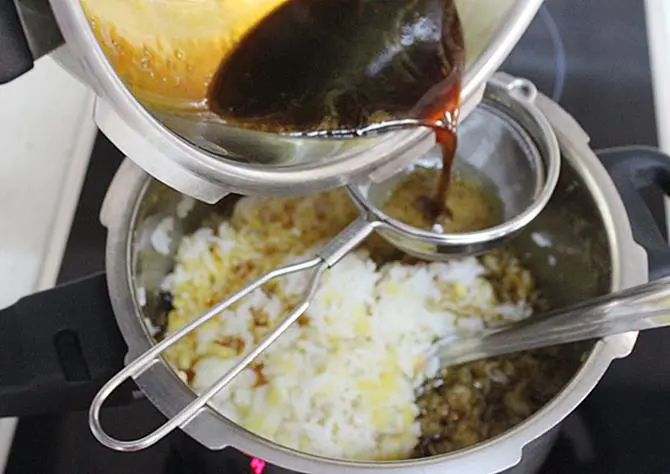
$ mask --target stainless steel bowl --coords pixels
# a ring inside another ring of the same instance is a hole
[[[563,110],[543,96],[538,96],[537,104],[550,121],[558,136],[563,156],[563,171],[554,195],[545,209],[512,244],[553,306],[560,306],[617,289],[627,288],[647,281],[647,254],[633,241],[631,227],[625,208],[609,176],[588,145],[588,138],[580,128]],[[370,471],[427,474],[449,472],[469,473],[534,472],[539,468],[554,440],[555,428],[591,391],[614,359],[628,355],[635,344],[636,334],[632,333],[607,338],[593,345],[589,356],[582,362],[579,358],[581,350],[575,351],[575,359],[567,362],[576,366],[575,377],[554,400],[524,422],[500,436],[460,452],[424,459],[389,463],[355,462],[323,458],[285,448],[255,435],[236,425],[209,408],[185,425],[184,431],[209,448],[216,449],[232,446],[278,465],[301,472],[332,473],[361,473]],[[101,217],[109,231],[107,249],[108,282],[111,299],[119,326],[129,347],[128,361],[132,360],[155,344],[144,319],[152,309],[151,297],[144,309],[139,305],[138,288],[144,288],[150,296],[173,264],[172,258],[156,254],[147,243],[147,236],[165,216],[177,216],[176,208],[183,196],[153,180],[128,160],[118,172],[105,200]],[[167,364],[160,362],[135,380],[138,385],[159,410],[170,418],[196,397],[194,393]],[[175,245],[180,236],[196,229],[209,208],[199,203],[186,220],[177,220]]]
[[[172,115],[151,114],[138,102],[115,73],[98,44],[79,0],[52,1],[51,5],[68,50],[60,50],[56,56],[61,64],[90,85],[99,96],[94,118],[100,128],[123,153],[155,177],[181,192],[207,202],[215,202],[228,193],[275,195],[297,195],[340,186],[370,173],[381,166],[390,166],[420,156],[434,144],[434,134],[424,129],[407,130],[374,137],[351,139],[300,139],[228,127],[218,134],[216,142],[209,137],[206,128]],[[486,81],[504,61],[532,20],[543,0],[457,0],[466,37],[467,63],[462,89],[463,117],[479,102]],[[26,23],[28,37],[40,37],[39,25]],[[255,156],[256,164],[242,161]],[[180,136],[191,136],[191,143]],[[25,13],[31,9],[27,7],[19,10]]]

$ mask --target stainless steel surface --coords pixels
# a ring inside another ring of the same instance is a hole
[[[162,122],[140,105],[115,74],[98,44],[78,0],[54,1],[51,5],[73,60],[61,59],[62,64],[73,69],[75,76],[84,77],[100,97],[95,119],[101,129],[125,154],[155,177],[181,192],[213,204],[228,193],[275,195],[302,194],[344,185],[381,167],[400,169],[410,160],[419,157],[434,144],[434,134],[425,130],[411,130],[352,140],[299,139],[232,128],[228,128],[224,155],[220,145],[213,144],[204,130],[192,130],[177,117],[161,117],[170,123]],[[485,0],[459,0],[458,4],[465,27],[468,58],[462,91],[463,115],[467,115],[479,101],[486,81],[506,58],[533,18],[543,0],[499,0],[493,4]],[[181,138],[179,134],[187,135],[211,151],[205,151]],[[238,161],[253,156],[257,164]]]
[[[646,254],[634,241],[623,204],[607,173],[589,148],[586,136],[568,115],[545,97],[539,94],[536,102],[557,132],[563,157],[563,169],[554,195],[542,213],[510,244],[530,270],[552,306],[557,308],[614,291],[647,282]],[[360,473],[375,469],[387,472],[435,474],[449,471],[471,473],[493,473],[512,468],[509,472],[533,472],[553,441],[557,424],[567,416],[596,385],[613,359],[627,356],[635,345],[636,332],[609,337],[593,345],[590,354],[579,367],[573,380],[555,399],[536,414],[502,436],[457,453],[427,459],[388,463],[351,462],[313,456],[291,450],[259,437],[230,422],[209,407],[205,407],[183,430],[211,450],[232,446],[277,465],[301,472],[338,473]],[[129,346],[128,363],[156,345],[143,320],[155,310],[151,296],[172,266],[172,256],[162,256],[151,250],[143,238],[166,216],[176,217],[176,208],[182,198],[179,194],[153,181],[136,166],[126,161],[110,186],[101,216],[108,229],[107,259],[110,294],[119,326]],[[159,360],[135,380],[153,404],[170,419],[198,397],[163,360]],[[202,217],[212,210],[200,203],[184,221],[177,221],[173,242],[198,228]],[[141,286],[149,295],[146,308],[140,307],[135,293]],[[541,235],[550,245],[538,245],[536,235]],[[574,363],[580,365],[581,350],[576,351]]]
[[[670,325],[670,278],[663,278],[658,280],[560,310],[537,316],[529,320],[498,331],[493,331],[469,338],[444,340],[437,343],[431,351],[431,355],[437,357],[441,367],[469,362],[486,358],[544,347],[598,339],[617,334],[665,327]]]

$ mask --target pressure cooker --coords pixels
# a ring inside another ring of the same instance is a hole
[[[129,159],[123,162],[107,193],[100,216],[107,229],[107,272],[26,297],[0,313],[0,416],[17,416],[87,408],[96,391],[118,370],[157,343],[147,322],[152,306],[143,304],[139,288],[149,296],[159,289],[161,280],[174,266],[174,253],[155,259],[145,237],[167,216],[177,218],[182,195],[151,177]],[[550,122],[559,140],[564,167],[553,197],[545,209],[511,245],[554,306],[559,307],[670,274],[670,251],[640,192],[651,186],[670,192],[670,158],[653,149],[633,147],[593,152],[587,135],[567,113],[541,93],[534,102]],[[288,449],[245,430],[209,407],[182,427],[186,433],[213,451],[231,446],[269,462],[298,472],[358,472],[439,473],[445,472],[490,473],[499,472],[536,473],[551,448],[561,421],[590,393],[614,359],[625,357],[634,349],[637,333],[626,333],[583,345],[570,363],[575,364],[575,376],[554,399],[536,413],[502,435],[454,453],[422,459],[393,462],[360,462],[331,459]],[[134,379],[136,386],[167,418],[172,417],[196,398],[196,394],[162,358],[150,370]],[[487,89],[483,105],[505,100],[504,87],[516,79],[502,74],[497,76],[498,96]],[[110,403],[130,403],[138,395],[135,387],[127,386],[116,392]],[[208,205],[199,202],[195,211],[207,212]],[[539,244],[536,235],[544,236]]]

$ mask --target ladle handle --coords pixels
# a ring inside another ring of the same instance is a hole
[[[317,290],[317,286],[324,271],[333,266],[351,250],[365,239],[379,225],[379,221],[369,221],[366,217],[361,217],[348,226],[320,251],[315,258],[284,266],[269,272],[219,303],[180,330],[168,336],[161,342],[140,356],[117,374],[98,392],[91,405],[89,413],[89,423],[92,433],[103,445],[118,451],[131,452],[141,450],[151,446],[179,427],[183,428],[203,411],[210,400],[225,387],[255,359],[268,348],[306,311]],[[106,433],[100,422],[100,412],[106,400],[127,380],[139,376],[160,361],[160,355],[184,336],[222,312],[271,280],[290,274],[310,270],[314,270],[301,299],[273,330],[266,335],[259,343],[236,364],[225,373],[206,391],[193,400],[165,423],[149,434],[140,439],[128,441],[119,440]]]
[[[630,331],[636,331],[670,326],[670,276],[658,280],[565,309],[554,311],[511,327],[479,337],[452,341],[445,341],[437,346],[436,353],[442,365],[452,365],[515,352],[545,347],[601,338]]]

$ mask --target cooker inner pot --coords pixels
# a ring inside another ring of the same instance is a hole
[[[513,253],[532,274],[549,310],[608,292],[611,285],[611,261],[607,233],[597,205],[579,176],[566,159],[561,178],[554,196],[545,210],[509,247]],[[183,196],[155,181],[151,181],[147,186],[137,210],[131,250],[136,300],[142,316],[146,338],[166,326],[166,295],[161,289],[162,280],[174,269],[176,251],[182,238],[198,230],[213,213],[225,214],[230,212],[237,197],[230,197],[213,206],[185,200]],[[564,362],[572,373],[577,372],[588,345],[580,344],[563,349]],[[164,247],[160,253],[156,251],[156,229],[165,225],[167,216],[174,225],[169,231],[170,239],[157,245]],[[192,204],[193,208],[185,212]]]

